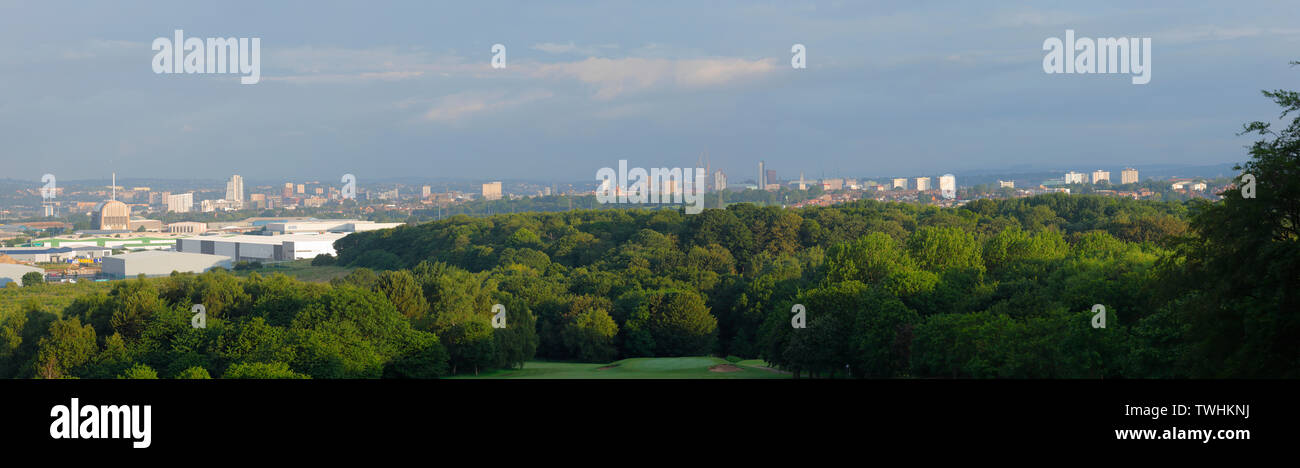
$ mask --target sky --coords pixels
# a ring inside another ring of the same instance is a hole
[[[813,2],[488,2],[177,2],[0,2],[0,154],[0,178],[39,180],[47,172],[66,180],[118,177],[225,179],[232,173],[255,179],[408,178],[587,180],[601,167],[692,167],[703,153],[733,180],[753,179],[759,159],[782,177],[933,175],[1006,168],[1069,170],[1164,164],[1206,165],[1244,161],[1251,137],[1236,135],[1247,121],[1277,119],[1279,109],[1260,94],[1261,89],[1299,89],[1300,11],[1292,2],[1261,1],[1207,2]],[[171,38],[178,28],[188,37],[261,38],[261,81],[247,86],[235,75],[153,73],[154,38]],[[1142,86],[1119,74],[1046,74],[1044,40],[1064,37],[1068,28],[1078,37],[1151,37],[1151,82]],[[805,46],[806,69],[791,68],[793,44]],[[493,44],[506,46],[505,68],[492,68]]]

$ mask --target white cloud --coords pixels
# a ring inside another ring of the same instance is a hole
[[[1292,28],[1259,27],[1249,26],[1228,27],[1218,26],[1199,26],[1166,31],[1152,36],[1154,41],[1169,44],[1178,44],[1213,41],[1226,41],[1246,38],[1263,37],[1288,38],[1300,36],[1300,29]]]
[[[695,87],[705,87],[721,85],[764,75],[776,69],[775,60],[771,59],[749,60],[736,58],[687,59],[683,60],[634,58],[612,59],[592,57],[581,61],[538,65],[534,72],[535,76],[551,78],[571,78],[598,87],[595,96],[599,99],[610,99],[624,93],[644,90],[660,86]]]
[[[571,54],[591,56],[600,55],[604,51],[618,48],[618,44],[606,44],[583,46],[578,45],[571,41],[563,44],[550,42],[534,44],[531,48],[540,51],[553,54]]]
[[[483,72],[489,68],[486,62],[479,64],[467,63],[459,57],[451,54],[437,55],[425,50],[384,47],[363,49],[304,47],[266,50],[262,66],[269,70],[262,75],[265,80],[299,84],[344,84],[377,81],[395,81],[413,79],[428,75],[472,75]],[[288,71],[284,75],[278,71]]]
[[[368,81],[397,81],[415,78],[425,75],[423,71],[389,71],[385,72],[370,72],[327,74],[315,74],[280,76],[267,76],[262,78],[266,80],[298,84],[319,84],[324,83],[335,84],[352,83]]]
[[[535,101],[553,97],[553,93],[543,90],[537,90],[513,95],[509,95],[504,92],[467,92],[454,94],[443,97],[438,104],[424,114],[426,120],[443,123],[451,123],[459,121],[472,115],[514,107]]]

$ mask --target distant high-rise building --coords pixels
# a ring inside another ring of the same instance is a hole
[[[766,176],[765,165],[764,161],[758,161],[758,172],[757,185],[760,190],[764,189],[767,185]]]
[[[892,188],[905,189],[907,188],[907,178],[894,178],[892,181]]]
[[[1102,170],[1097,170],[1092,173],[1092,183],[1095,184],[1099,183],[1104,180],[1109,184],[1110,178],[1110,172]]]
[[[1008,181],[999,180],[998,182],[999,188],[1014,188],[1015,184],[1014,180]]]
[[[765,175],[765,180],[764,178],[766,184],[774,184],[779,183],[776,175],[776,171],[772,170],[766,170]]]
[[[1132,168],[1125,168],[1121,173],[1121,183],[1126,184],[1137,183],[1139,180],[1139,175],[1137,170]]]
[[[282,195],[284,198],[288,198],[292,197],[294,189],[294,184],[291,182],[286,182],[282,191]]]
[[[718,170],[713,173],[714,179],[714,191],[722,191],[726,190],[727,186],[727,178],[725,174],[722,170]]]
[[[1066,184],[1079,184],[1086,183],[1085,179],[1086,175],[1081,173],[1071,171],[1066,173],[1063,178],[1063,182]]]
[[[194,204],[193,199],[193,193],[181,194],[169,195],[166,200],[167,211],[184,213],[192,210]]]
[[[502,198],[502,184],[500,181],[490,182],[491,183],[482,184],[482,197],[487,200],[498,200]]]
[[[955,176],[951,174],[946,174],[939,177],[939,187],[942,197],[950,199],[956,197],[956,187]]]
[[[801,171],[798,185],[798,189],[802,191],[803,190],[807,190],[806,182],[805,179],[803,171],[802,173]]]
[[[238,202],[242,203],[245,200],[244,195],[244,186],[242,177],[239,175],[233,175],[226,185],[226,192],[225,199],[234,202]]]
[[[296,189],[296,193],[299,194],[305,194],[305,184],[297,184]]]
[[[431,187],[427,185],[423,185],[421,190],[421,194],[422,198],[428,198],[430,197],[432,193],[431,191]]]
[[[931,179],[930,177],[916,177],[915,180],[916,190],[921,191],[928,190],[930,189]]]

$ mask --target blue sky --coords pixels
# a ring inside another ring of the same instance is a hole
[[[133,2],[129,8],[107,3],[0,2],[0,178],[37,180],[47,171],[67,180],[107,176],[222,179],[233,173],[266,179],[425,177],[429,178],[583,180],[624,158],[634,167],[691,166],[703,151],[735,180],[751,178],[759,158],[783,177],[919,175],[1013,167],[1081,170],[1155,164],[1215,164],[1242,160],[1250,138],[1235,136],[1243,122],[1277,117],[1277,109],[1259,94],[1260,89],[1300,89],[1300,37],[1300,10],[1288,2],[996,2],[185,2]],[[261,37],[262,82],[243,86],[235,76],[153,74],[151,42],[177,28],[194,37]],[[1068,29],[1086,37],[1152,37],[1152,81],[1136,86],[1124,75],[1049,75],[1042,71],[1043,41]],[[806,45],[808,69],[790,69],[791,44]],[[507,45],[507,69],[491,69],[491,45]]]

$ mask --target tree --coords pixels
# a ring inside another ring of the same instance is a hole
[[[21,282],[23,286],[34,286],[43,284],[45,281],[44,274],[39,272],[29,272],[24,274],[21,278]]]
[[[149,366],[142,364],[136,364],[125,370],[122,374],[117,376],[118,379],[158,379],[157,372]]]
[[[913,260],[893,238],[883,233],[875,232],[849,243],[836,244],[828,251],[825,265],[827,281],[832,283],[850,280],[854,280],[870,284],[878,283],[896,272],[915,268]]]
[[[414,277],[409,271],[401,270],[397,271],[387,271],[380,273],[374,287],[389,299],[401,314],[409,319],[416,320],[423,319],[428,313],[428,304],[424,296],[422,288],[418,285]]]
[[[454,324],[446,333],[444,337],[453,374],[463,370],[472,370],[476,376],[480,369],[491,366],[496,361],[495,343],[491,326],[484,319]]]
[[[952,268],[983,268],[980,249],[972,234],[959,228],[951,227],[943,228],[926,226],[920,228],[909,237],[907,244],[908,250],[921,267],[933,271],[940,271]]]
[[[90,325],[82,325],[78,318],[53,321],[49,329],[49,336],[41,338],[36,358],[37,374],[40,378],[54,379],[72,376],[74,370],[90,361],[94,356],[97,350],[95,331]]]
[[[250,362],[248,363],[238,363],[230,366],[222,376],[223,379],[310,379],[310,376],[292,371],[286,363],[280,362],[272,362],[268,363],[258,362]]]
[[[603,363],[611,361],[617,355],[617,350],[614,345],[614,339],[618,332],[618,326],[604,309],[592,309],[581,312],[564,329],[562,336],[563,342],[573,356],[582,361]]]
[[[202,367],[194,366],[186,369],[177,374],[175,378],[178,379],[211,379],[211,376],[207,370]]]
[[[1245,132],[1260,136],[1250,149],[1251,159],[1235,168],[1243,173],[1235,179],[1237,186],[1222,193],[1222,202],[1194,204],[1191,230],[1195,235],[1181,241],[1175,261],[1168,263],[1167,282],[1191,289],[1176,288],[1168,295],[1179,299],[1186,317],[1189,348],[1185,362],[1194,375],[1208,377],[1253,377],[1300,378],[1300,315],[1295,312],[1300,309],[1300,92],[1279,90],[1263,93],[1282,108],[1281,118],[1295,115],[1287,127],[1276,132],[1269,122],[1256,121],[1245,125]]]
[[[696,293],[689,291],[664,291],[646,295],[646,306],[649,312],[648,329],[656,345],[655,354],[659,356],[677,356],[704,355],[711,351],[716,337],[717,319],[711,315],[702,298]]]
[[[904,376],[910,363],[911,327],[918,322],[918,315],[897,299],[857,281],[849,281],[808,291],[800,300],[809,318],[807,328],[790,331],[790,340],[779,361],[792,368],[829,376],[840,374],[872,378]]]
[[[507,368],[522,368],[525,362],[531,360],[536,353],[539,344],[539,340],[536,328],[536,318],[522,301],[506,301],[511,303],[506,309],[506,327],[494,329],[495,349],[498,356],[496,366]]]
[[[412,350],[395,358],[386,365],[383,374],[383,378],[426,379],[433,379],[448,375],[449,365],[449,356],[446,349],[439,340],[437,336],[430,334],[424,334],[427,338],[414,345]]]

